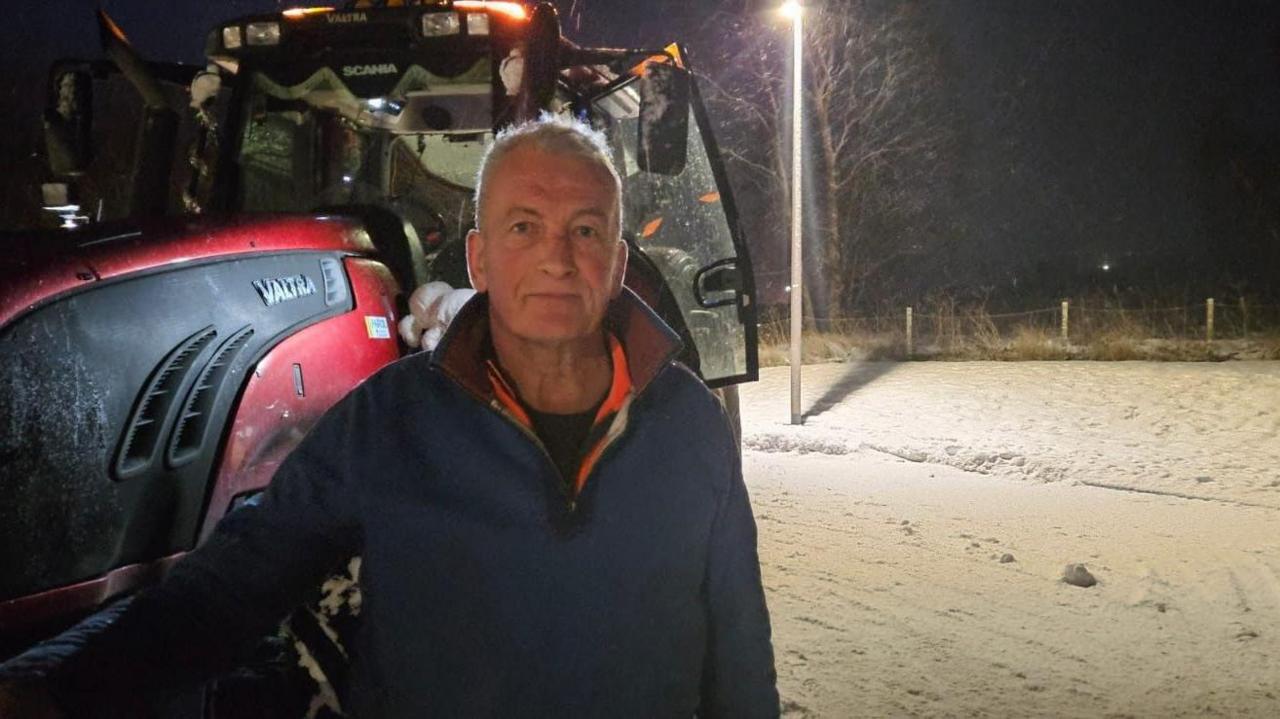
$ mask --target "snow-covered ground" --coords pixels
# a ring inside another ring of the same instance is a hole
[[[789,426],[789,369],[768,368],[759,383],[743,386],[744,467],[759,523],[761,561],[773,619],[780,687],[787,716],[1280,716],[1280,363],[866,363],[805,367],[805,426]],[[1065,565],[1083,563],[1099,583],[1087,589],[1061,582]]]

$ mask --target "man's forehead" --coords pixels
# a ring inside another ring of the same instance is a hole
[[[601,189],[610,190],[613,186],[613,177],[608,169],[600,163],[589,158],[572,154],[546,151],[536,147],[518,147],[500,159],[491,176],[495,180],[505,179],[514,181],[544,184],[570,184],[599,185]],[[590,182],[586,179],[585,174],[591,175]]]
[[[589,159],[569,154],[550,153],[533,148],[518,148],[501,160],[490,179],[488,200],[494,202],[491,209],[507,214],[517,208],[536,210],[548,206],[579,212],[595,211],[601,214],[610,214],[618,208],[620,201],[615,180],[606,168]]]

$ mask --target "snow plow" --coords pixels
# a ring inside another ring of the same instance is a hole
[[[583,117],[608,134],[624,184],[624,230],[638,273],[627,281],[685,336],[702,377],[736,401],[732,386],[757,377],[754,290],[747,251],[705,111],[682,50],[583,48],[562,37],[554,8],[549,5],[448,0],[419,5],[358,2],[343,8],[303,8],[227,21],[210,32],[204,68],[148,62],[131,49],[122,30],[100,13],[106,61],[59,60],[50,73],[45,145],[51,171],[45,202],[72,230],[12,233],[0,262],[0,594],[0,661],[161,577],[166,567],[204,538],[220,518],[256,495],[315,420],[358,383],[407,351],[395,331],[409,292],[430,280],[466,284],[458,248],[472,222],[475,171],[485,145],[503,125],[545,112]]]

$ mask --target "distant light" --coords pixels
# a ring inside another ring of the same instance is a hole
[[[784,290],[786,293],[790,293],[792,288],[791,285],[786,285],[788,286],[785,286]]]
[[[343,174],[342,179],[344,183],[351,183],[353,179],[350,175],[344,175]]]
[[[780,12],[785,18],[793,20],[797,18],[802,14],[803,10],[802,6],[798,0],[787,0],[780,8]]]
[[[369,108],[373,110],[380,110],[384,107],[386,103],[385,99],[381,98],[372,98],[366,101],[366,103]]]
[[[1104,271],[1110,271],[1111,267],[1110,263],[1105,262],[1101,265],[1101,269]]]

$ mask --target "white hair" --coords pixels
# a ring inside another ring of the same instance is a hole
[[[475,192],[475,224],[479,229],[485,200],[485,190],[495,170],[509,153],[518,148],[528,146],[549,154],[578,158],[596,165],[607,172],[612,179],[617,208],[614,231],[619,234],[622,225],[621,178],[612,160],[610,147],[604,134],[579,119],[543,113],[539,118],[508,127],[499,132],[482,157],[478,171]]]

